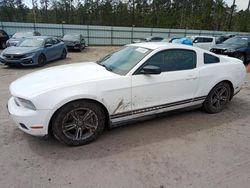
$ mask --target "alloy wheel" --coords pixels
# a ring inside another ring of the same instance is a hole
[[[229,93],[228,89],[224,86],[223,86],[216,88],[216,89],[213,94],[211,98],[211,105],[218,110],[224,107],[225,103],[226,104],[229,97]]]
[[[79,109],[75,109],[66,114],[65,118],[63,119],[62,126],[63,134],[70,139],[75,140],[83,140],[88,138],[95,134],[98,126],[98,118],[95,112],[90,109],[86,108],[77,108]]]

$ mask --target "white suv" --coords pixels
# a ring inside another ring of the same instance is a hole
[[[216,44],[216,38],[212,36],[189,36],[186,38],[191,38],[193,42],[193,46],[195,46],[206,50],[210,50],[212,47],[212,46]]]

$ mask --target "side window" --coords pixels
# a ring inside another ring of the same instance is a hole
[[[60,41],[58,39],[54,38],[52,40],[53,45],[58,44]]]
[[[213,38],[203,38],[203,42],[205,43],[209,43],[213,42]]]
[[[164,67],[161,69],[164,71],[174,71],[187,70],[196,68],[196,52],[191,50],[175,49],[171,50],[166,50],[164,53]]]
[[[48,39],[46,39],[45,44],[45,45],[48,44],[52,44],[53,45],[52,39],[50,38]]]
[[[202,43],[203,42],[203,38],[199,37],[196,37],[193,41],[193,43]]]
[[[159,52],[155,54],[147,60],[145,64],[144,63],[144,67],[146,65],[152,65],[160,67],[162,69],[163,69],[164,61],[164,51],[160,51],[162,52]]]
[[[173,50],[168,50],[162,51],[157,53],[147,60],[143,67],[147,65],[152,65],[157,66],[161,68],[162,72],[174,71],[187,70],[196,68],[196,52],[191,50],[175,49],[171,49]]]
[[[208,64],[219,63],[220,61],[221,60],[217,57],[210,54],[204,53],[204,64]]]

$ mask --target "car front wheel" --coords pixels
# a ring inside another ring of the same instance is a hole
[[[81,101],[76,101],[69,103],[64,106],[57,112],[53,118],[52,123],[52,130],[55,137],[61,142],[68,145],[78,146],[81,145],[86,144],[94,140],[101,134],[104,129],[105,125],[105,114],[103,109],[97,104],[93,102],[84,100],[79,100]]]
[[[45,65],[46,63],[46,59],[45,55],[41,54],[40,54],[38,58],[38,66],[40,66],[40,67]]]
[[[228,83],[224,82],[220,82],[222,83],[217,84],[210,92],[207,97],[204,103],[203,102],[203,107],[206,112],[211,113],[217,113],[222,111],[223,110],[230,99],[231,91],[231,89]]]

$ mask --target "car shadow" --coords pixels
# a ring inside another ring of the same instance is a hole
[[[89,144],[77,147],[69,147],[58,142],[58,141],[51,137],[45,140],[30,136],[24,133],[23,134],[26,138],[31,149],[40,156],[47,158],[70,160],[84,160],[98,158],[103,158],[112,155],[114,155],[143,146],[159,142],[166,141],[173,138],[181,138],[190,141],[190,134],[208,129],[212,129],[238,120],[249,116],[249,113],[247,109],[250,109],[250,104],[240,98],[235,97],[223,112],[216,114],[208,114],[198,109],[190,110],[188,109],[175,111],[170,113],[167,113],[163,116],[140,122],[124,125],[124,126],[104,131],[100,138]]]

